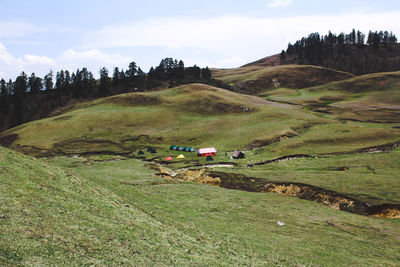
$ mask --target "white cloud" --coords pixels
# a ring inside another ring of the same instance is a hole
[[[62,68],[74,71],[78,68],[87,67],[97,76],[100,67],[105,66],[112,72],[113,66],[126,67],[132,59],[141,62],[140,66],[144,69],[158,63],[150,60],[156,61],[166,56],[171,56],[184,60],[186,66],[196,64],[200,66],[219,67],[236,67],[255,60],[277,53],[286,48],[287,44],[313,32],[319,32],[324,35],[330,30],[335,33],[349,32],[354,28],[366,33],[370,30],[389,30],[398,35],[400,31],[398,20],[400,16],[400,11],[373,13],[364,11],[333,15],[321,15],[299,16],[280,18],[267,18],[239,16],[224,16],[205,19],[184,17],[150,18],[138,22],[126,23],[122,25],[111,25],[87,34],[79,51],[71,49],[66,50],[56,57],[49,58],[45,55],[24,55],[16,57],[7,52],[6,48],[0,43],[0,77],[13,79],[23,70],[28,73],[34,72],[38,75],[44,75],[50,68],[56,71]],[[129,46],[130,58],[120,54],[104,53],[109,48],[117,49]]]
[[[274,8],[281,7],[285,7],[289,6],[292,2],[292,0],[274,0],[269,3],[269,6]]]
[[[400,33],[400,25],[398,21],[400,11],[372,13],[363,12],[332,15],[320,15],[300,16],[281,18],[260,18],[241,16],[225,16],[203,19],[185,17],[155,18],[119,25],[113,25],[102,28],[86,36],[84,43],[87,48],[151,47],[162,47],[166,48],[179,47],[182,51],[192,49],[201,52],[198,57],[198,61],[216,62],[223,61],[227,58],[240,58],[248,62],[277,53],[286,48],[287,44],[313,32],[319,32],[324,35],[330,30],[337,33],[343,32],[349,32],[354,28],[359,29],[365,33],[372,30],[386,29],[395,33]],[[204,58],[208,55],[208,59]]]
[[[118,54],[114,54],[112,55],[104,53],[97,49],[93,49],[84,51],[76,51],[72,49],[67,49],[69,50],[64,51],[61,56],[56,59],[60,67],[64,69],[76,70],[78,68],[86,67],[90,70],[94,72],[93,74],[97,76],[97,72],[101,67],[105,66],[111,72],[113,66],[127,66],[131,60],[127,57],[122,56]]]
[[[56,61],[53,59],[46,56],[40,56],[28,54],[26,55],[24,55],[23,60],[24,64],[27,65],[43,65],[52,66],[56,66]]]
[[[84,51],[77,51],[70,49],[63,52],[60,56],[53,58],[29,54],[19,57],[15,57],[9,53],[4,45],[0,43],[0,78],[9,79],[14,79],[23,71],[29,74],[33,72],[39,76],[43,76],[51,69],[57,71],[61,69],[74,71],[78,68],[87,67],[96,76],[98,76],[98,70],[104,66],[109,69],[110,73],[112,73],[112,66],[127,66],[130,62],[129,58],[116,54],[110,55],[95,49]]]

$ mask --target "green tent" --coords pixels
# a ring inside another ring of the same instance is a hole
[[[207,156],[206,159],[206,161],[213,161],[213,158],[211,156]]]
[[[145,153],[141,150],[139,150],[138,155],[143,155]]]

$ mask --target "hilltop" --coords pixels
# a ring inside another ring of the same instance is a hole
[[[111,79],[95,85],[80,93],[96,92],[96,100],[71,96],[78,85],[60,87],[44,92],[17,94],[13,101],[22,96],[32,101],[54,94],[54,109],[49,106],[40,107],[47,117],[24,123],[0,133],[0,180],[0,261],[6,265],[198,265],[202,266],[239,265],[347,265],[364,266],[375,265],[398,266],[400,199],[399,169],[400,161],[400,71],[372,73],[360,75],[321,66],[309,65],[288,64],[293,54],[283,59],[278,54],[234,69],[213,69],[211,79],[208,68],[201,69],[196,66],[187,68],[168,58],[149,74],[133,75],[110,85]],[[193,152],[172,149],[171,145],[196,148],[215,147],[218,152],[211,162]],[[246,157],[237,160],[232,157],[235,150],[241,150]]]
[[[350,34],[341,33],[338,35],[330,33],[322,37],[319,33],[313,33],[306,37],[301,38],[293,44],[289,43],[287,49],[282,51],[280,55],[275,55],[261,59],[251,63],[244,65],[244,67],[255,66],[274,66],[291,64],[310,65],[320,66],[343,71],[358,75],[380,72],[396,71],[400,70],[400,46],[395,35],[386,31],[374,32],[369,32],[367,40],[365,42],[365,36],[362,32],[353,30]]]
[[[130,153],[151,144],[168,148],[171,143],[184,143],[195,146],[203,146],[209,144],[218,145],[222,149],[232,150],[236,147],[247,147],[256,140],[273,140],[282,135],[294,133],[293,128],[301,129],[306,125],[318,123],[324,121],[314,115],[305,113],[290,105],[273,103],[254,96],[245,95],[214,87],[201,84],[190,84],[154,92],[122,94],[77,105],[59,115],[21,125],[2,133],[1,142],[12,148],[35,154],[51,154],[95,152]],[[259,131],[252,131],[255,127]]]

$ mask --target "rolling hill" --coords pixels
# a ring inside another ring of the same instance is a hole
[[[121,94],[69,106],[53,116],[23,124],[0,133],[0,144],[15,151],[0,147],[0,262],[10,265],[264,265],[398,265],[400,202],[399,188],[400,140],[399,72],[377,73],[358,76],[327,68],[305,65],[269,66],[276,64],[276,60],[262,60],[234,69],[213,69],[214,78],[230,86],[233,91],[196,83],[153,91]],[[170,150],[170,145],[192,146],[196,148],[214,146],[218,151],[212,163],[194,153]],[[229,156],[237,149],[244,151],[245,159],[235,160]],[[146,152],[148,146],[155,148],[156,153]],[[178,154],[184,154],[185,159],[177,159]],[[165,161],[166,156],[172,156],[173,160]]]
[[[246,65],[242,67],[233,69],[215,69],[212,71],[213,77],[226,83],[235,91],[248,94],[257,94],[268,89],[274,89],[279,87],[294,88],[298,89],[325,84],[329,82],[347,79],[355,76],[349,73],[348,73],[326,68],[307,65],[284,65],[271,67],[266,66],[262,63],[259,64],[255,63],[250,65]]]
[[[282,135],[296,133],[292,128],[300,129],[307,125],[320,123],[324,121],[317,116],[299,111],[298,108],[289,105],[270,102],[257,97],[235,93],[230,91],[200,84],[192,84],[155,92],[123,94],[78,105],[60,115],[28,123],[9,130],[3,133],[1,139],[4,144],[12,148],[21,150],[33,154],[62,154],[85,153],[99,153],[104,152],[126,154],[149,145],[155,146],[166,149],[172,144],[179,143],[195,146],[202,146],[213,145],[225,150],[233,150],[237,147],[245,148],[257,140],[273,140]]]
[[[341,119],[376,122],[385,122],[400,123],[400,72],[388,72],[386,73],[376,73],[363,75],[340,81],[330,83],[301,90],[286,90],[278,89],[274,91],[265,91],[262,95],[271,100],[305,106],[314,111],[331,114],[336,118]]]
[[[87,164],[85,158],[59,157],[44,160],[31,158],[0,147],[0,229],[2,234],[0,240],[0,261],[4,265],[224,265],[307,264],[344,264],[365,265],[369,264],[397,265],[398,221],[367,217],[335,210],[320,204],[276,194],[258,194],[157,177],[153,171],[145,167],[143,162],[135,159],[107,161]],[[284,221],[285,227],[277,227],[277,221]]]

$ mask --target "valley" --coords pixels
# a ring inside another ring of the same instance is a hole
[[[356,76],[349,73],[314,66],[294,65],[279,66],[252,65],[234,69],[212,70],[213,76],[233,89],[229,90],[199,83],[192,83],[145,92],[119,94],[74,105],[53,116],[20,125],[0,133],[0,165],[1,185],[0,228],[3,234],[0,243],[0,260],[10,265],[54,265],[68,263],[84,265],[262,265],[266,262],[278,265],[360,265],[375,265],[396,266],[400,261],[397,249],[400,245],[399,219],[400,215],[400,139],[399,72],[379,73]],[[193,152],[170,150],[171,145],[194,147],[214,147],[218,150],[211,163]],[[235,150],[243,151],[245,158],[236,160],[230,157]],[[145,151],[151,146],[156,153]],[[184,159],[176,158],[183,153]]]

